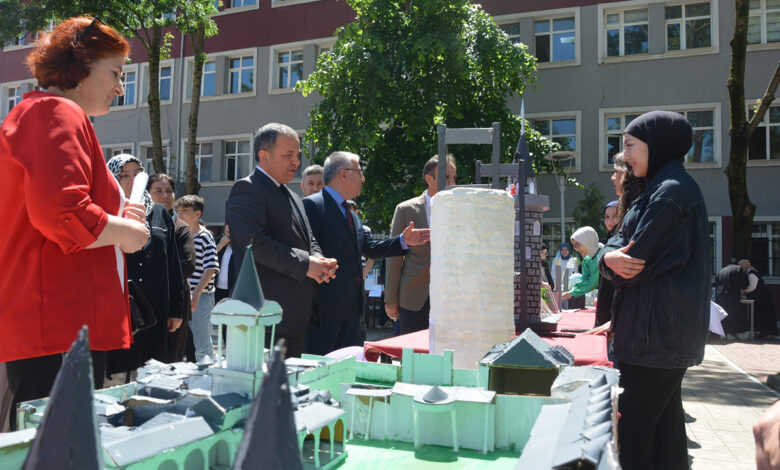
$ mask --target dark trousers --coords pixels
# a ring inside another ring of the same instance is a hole
[[[627,364],[619,362],[620,378],[620,385],[624,390],[619,399],[619,411],[621,415],[618,424],[620,461],[622,468],[634,470],[651,469],[676,470],[689,468],[687,449],[687,441],[681,397],[681,384],[687,369],[683,368],[669,369],[651,368]]]
[[[281,339],[285,340],[286,351],[285,358],[296,357],[300,357],[304,352],[305,338],[304,334],[295,335],[289,334],[282,334],[277,331],[275,334],[274,341],[276,344]],[[265,344],[267,348],[271,340],[271,328],[266,328],[266,335]],[[273,345],[269,348],[273,351]]]
[[[361,312],[357,311],[345,318],[323,318],[319,329],[315,329],[307,328],[305,338],[306,352],[311,354],[324,355],[332,351],[351,346],[362,346],[366,336],[365,324],[363,320],[363,316]]]
[[[402,335],[430,328],[429,327],[430,298],[428,298],[421,309],[416,311],[412,310],[409,310],[399,307],[400,334]]]
[[[12,431],[17,429],[16,407],[18,403],[48,397],[63,360],[63,354],[55,354],[46,356],[7,362],[6,369],[9,389],[13,395],[12,405],[10,411],[10,427]],[[94,386],[96,390],[102,388],[106,369],[106,351],[92,351]]]

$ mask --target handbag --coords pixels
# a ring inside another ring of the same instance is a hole
[[[157,321],[153,308],[142,292],[139,286],[129,279],[128,284],[129,303],[131,312],[132,330],[132,334],[135,335],[139,332],[155,326]]]

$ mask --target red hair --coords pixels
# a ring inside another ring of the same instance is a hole
[[[89,66],[92,62],[114,55],[128,56],[130,48],[129,43],[112,28],[90,17],[75,17],[64,21],[40,38],[32,51],[26,58],[26,63],[42,88],[56,86],[66,90],[76,88],[81,81],[90,74]]]

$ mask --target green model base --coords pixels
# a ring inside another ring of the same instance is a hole
[[[463,469],[478,469],[482,470],[501,469],[513,469],[517,463],[520,453],[507,450],[498,450],[485,455],[477,451],[462,449],[456,454],[451,448],[437,446],[425,446],[415,451],[413,443],[394,441],[370,440],[353,440],[348,443],[349,456],[339,470],[361,470],[365,469],[380,470],[414,469],[425,470],[444,469],[448,470]]]

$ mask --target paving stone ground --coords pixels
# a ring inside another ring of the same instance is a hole
[[[755,447],[752,432],[752,426],[769,406],[780,397],[776,391],[770,389],[744,371],[750,371],[765,380],[767,374],[780,371],[780,344],[753,342],[728,343],[717,341],[706,346],[704,362],[699,366],[689,369],[683,382],[683,404],[686,414],[686,426],[689,442],[689,457],[692,470],[730,470],[755,469]]]

